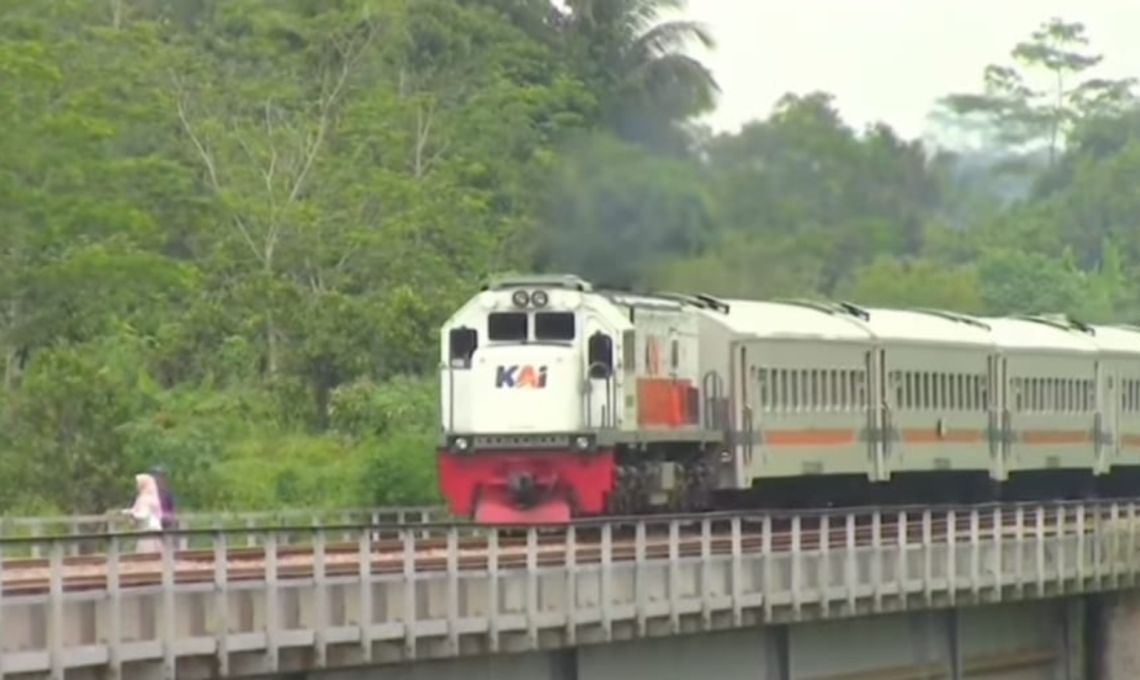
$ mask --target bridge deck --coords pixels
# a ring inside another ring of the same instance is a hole
[[[736,517],[650,519],[620,524],[581,525],[554,531],[492,531],[471,526],[337,527],[256,530],[252,542],[243,531],[184,532],[165,536],[167,549],[154,556],[126,554],[135,537],[107,536],[101,554],[72,556],[68,537],[50,540],[43,559],[22,557],[0,561],[0,675],[30,674],[63,679],[79,670],[126,672],[143,677],[211,677],[547,649],[635,638],[970,604],[992,603],[1136,586],[1139,575],[1136,502],[1098,504]],[[31,538],[0,541],[4,555],[22,554]]]

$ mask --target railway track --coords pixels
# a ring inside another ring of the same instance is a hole
[[[496,530],[468,525],[345,526],[263,529],[260,533],[266,544],[255,547],[228,547],[220,542],[207,549],[171,550],[169,561],[160,553],[67,555],[60,549],[50,558],[7,559],[0,562],[0,597],[46,592],[54,586],[66,591],[106,589],[114,584],[124,589],[164,584],[212,583],[220,572],[227,582],[263,580],[273,573],[280,580],[312,578],[317,569],[329,576],[389,575],[447,570],[453,562],[459,570],[509,569],[566,565],[571,560],[578,564],[669,557],[674,548],[680,558],[742,553],[835,550],[869,546],[994,539],[1019,535],[1029,538],[1089,533],[1097,522],[1134,518],[1137,514],[1132,500],[1091,505],[997,506],[975,514],[959,509],[889,509],[795,515],[689,516],[627,519],[562,527]],[[281,544],[276,536],[308,532],[312,541],[306,545]],[[134,536],[118,534],[72,540],[100,540],[120,546]],[[228,532],[183,532],[216,539]],[[354,533],[358,540],[338,541],[327,537]],[[403,538],[376,538],[381,535],[397,535]],[[56,546],[69,539],[53,539]]]

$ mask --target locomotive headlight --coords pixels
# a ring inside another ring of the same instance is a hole
[[[515,291],[512,295],[512,302],[518,307],[526,307],[530,299],[528,292],[520,289]]]
[[[590,441],[588,437],[582,436],[578,436],[575,440],[575,445],[577,449],[582,450],[587,450],[590,446]]]
[[[460,451],[466,451],[470,445],[469,440],[465,437],[458,437],[454,440],[453,444],[456,449]]]
[[[531,294],[530,299],[533,305],[540,308],[544,307],[548,304],[549,300],[548,294],[542,290],[536,290]]]

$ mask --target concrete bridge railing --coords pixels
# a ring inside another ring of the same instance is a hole
[[[0,601],[0,667],[3,673],[59,678],[76,668],[142,677],[219,677],[544,650],[656,636],[1041,598],[1135,587],[1140,573],[1136,504],[1123,503],[722,517],[655,518],[619,523],[584,523],[555,529],[483,530],[470,526],[391,527],[394,538],[377,538],[375,526],[291,528],[308,539],[290,545],[280,540],[285,529],[255,529],[257,548],[245,548],[248,530],[187,531],[164,535],[165,549],[150,555],[124,555],[123,543],[138,537],[106,536],[100,556],[68,557],[69,538],[51,539],[45,560],[4,560]],[[177,551],[178,537],[210,543],[203,550]],[[0,551],[16,550],[30,539],[0,540]]]

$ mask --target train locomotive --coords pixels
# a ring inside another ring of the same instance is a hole
[[[441,436],[437,456],[439,486],[451,512],[486,523],[560,523],[575,517],[758,507],[821,506],[868,503],[1067,498],[1126,492],[1140,482],[1140,327],[1088,325],[1059,315],[983,318],[944,310],[871,308],[845,302],[728,300],[701,294],[637,293],[596,288],[577,275],[506,276],[490,282],[441,327]]]

